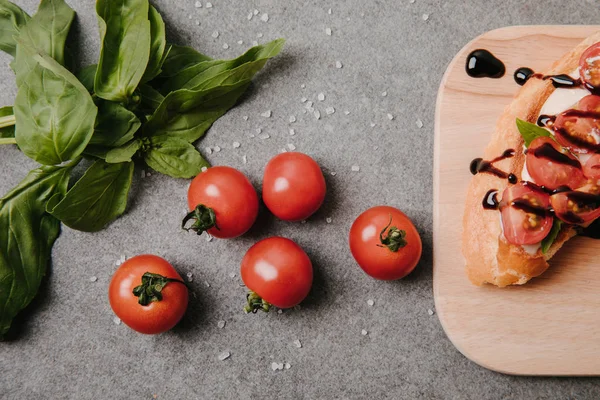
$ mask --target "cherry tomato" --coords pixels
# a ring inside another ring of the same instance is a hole
[[[577,188],[585,183],[586,180],[581,169],[581,165],[578,160],[566,151],[553,140],[547,137],[538,137],[531,142],[526,155],[527,170],[536,184],[544,186],[550,189],[555,189],[561,186],[568,186],[571,188]]]
[[[571,191],[569,192],[563,192],[555,194],[550,197],[550,202],[558,218],[570,224],[586,224],[600,217],[600,195],[581,191]]]
[[[183,221],[183,228],[193,230],[200,234],[205,231],[218,238],[235,238],[247,232],[252,226],[257,218],[259,205],[257,193],[252,185],[245,175],[233,168],[225,166],[216,166],[208,169],[194,178],[188,190],[188,204],[191,211]],[[194,224],[189,228],[184,228],[189,220],[194,220]]]
[[[501,216],[504,235],[509,243],[517,245],[522,245],[535,244],[541,242],[548,234],[552,228],[553,220],[552,216],[547,211],[549,207],[549,197],[546,193],[536,190],[520,181],[520,184],[513,185],[506,188],[503,194],[500,203]]]
[[[580,57],[579,66],[579,74],[584,84],[590,91],[595,92],[600,86],[600,43],[596,43],[584,51]]]
[[[308,294],[312,285],[313,273],[312,264],[308,256],[299,245],[289,239],[281,237],[271,237],[258,242],[249,249],[242,260],[241,269],[241,277],[245,284],[251,291],[248,297],[248,304],[245,310],[255,312],[259,309],[268,311],[270,304],[279,308],[290,308],[300,303]]]
[[[326,183],[319,165],[310,157],[304,154],[296,152],[287,152],[278,155],[271,159],[265,169],[263,183],[263,199],[267,207],[274,215],[283,220],[290,221],[297,221],[306,219],[318,210],[324,201],[326,193]]]
[[[354,222],[350,230],[349,241],[351,253],[361,268],[371,277],[382,280],[391,280],[400,279],[412,272],[419,262],[422,252],[422,244],[420,236],[414,225],[406,215],[396,208],[385,206],[377,206],[363,212]]]
[[[585,176],[595,182],[599,182],[597,181],[600,180],[600,153],[596,153],[587,160],[583,166],[583,171]]]
[[[124,323],[134,330],[146,334],[156,334],[164,332],[172,328],[180,321],[186,310],[188,302],[188,289],[175,269],[163,258],[153,255],[139,255],[124,262],[114,274],[109,286],[109,301],[114,312]],[[145,275],[148,273],[157,275]]]
[[[588,95],[580,100],[577,105],[573,110],[568,110],[558,115],[553,125],[557,141],[563,146],[576,153],[586,153],[593,151],[600,150],[600,119],[595,117],[596,114],[600,115],[600,96]],[[585,116],[586,113],[592,116]]]

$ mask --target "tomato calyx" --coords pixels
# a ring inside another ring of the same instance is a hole
[[[381,245],[378,244],[379,247],[387,247],[390,251],[395,252],[407,245],[407,241],[405,239],[406,235],[406,231],[399,229],[395,226],[391,226],[392,222],[392,218],[390,215],[390,220],[388,224],[380,233],[380,237]]]
[[[267,302],[263,299],[256,293],[254,291],[250,290],[246,297],[247,299],[247,303],[244,308],[245,313],[257,313],[258,309],[264,312],[268,312],[272,306],[271,304]]]
[[[155,273],[145,272],[142,277],[142,283],[134,288],[132,292],[138,299],[138,303],[143,306],[148,306],[151,302],[160,301],[162,300],[162,290],[168,283],[173,282],[181,283],[186,286],[185,282],[178,279],[170,278]]]
[[[219,229],[216,219],[216,215],[213,209],[202,204],[198,204],[194,210],[188,213],[182,222],[182,229],[188,231],[193,230],[199,235],[208,230],[212,228]],[[190,227],[186,227],[186,224],[190,221],[194,221]]]

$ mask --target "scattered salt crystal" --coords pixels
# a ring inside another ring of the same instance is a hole
[[[370,306],[373,306],[374,305],[374,301],[372,299],[368,299],[370,300],[367,300],[367,304]]]
[[[317,97],[319,101],[323,101],[325,100],[325,96],[324,93],[319,93]]]
[[[205,286],[207,287],[211,287],[210,283],[205,281]]]
[[[374,150],[378,150],[378,146],[376,146],[378,145],[374,146]]]
[[[429,14],[423,14],[422,17],[423,20],[426,21],[429,19]]]
[[[262,140],[269,139],[270,137],[270,135],[265,133],[266,134],[260,134],[258,137]]]
[[[430,316],[434,315],[435,312],[431,309],[428,309],[428,313]]]
[[[357,172],[360,171],[360,167],[357,165],[355,165],[351,167],[351,169],[353,172]]]
[[[367,330],[363,329],[361,332],[362,335],[364,336],[368,334]]]
[[[287,363],[285,363],[285,369],[290,369],[291,368],[291,364]]]
[[[326,219],[326,223],[329,224],[333,223],[332,222],[332,218],[328,217]]]
[[[213,6],[211,2],[207,2],[206,4],[206,8],[212,8]]]
[[[295,134],[295,130],[293,129],[289,129],[289,134],[292,136],[296,135]]]
[[[331,15],[332,14],[332,10],[330,7],[328,10],[328,14]]]
[[[269,18],[268,14],[267,13],[263,13],[260,18],[263,22],[268,22]]]
[[[146,175],[146,177],[151,177],[151,173],[149,172],[147,172]]]
[[[98,278],[96,276],[92,276],[91,278],[90,276],[90,281],[92,282],[96,282]]]
[[[214,38],[218,38],[219,34],[219,32],[217,31],[215,31],[210,35]]]
[[[208,242],[211,242],[213,238],[210,234],[207,234],[206,237],[206,239],[204,239]]]
[[[256,9],[253,10],[253,15],[258,15],[259,13],[260,12]]]
[[[387,91],[385,91],[381,93],[382,98],[383,97],[386,97],[387,95]]]
[[[257,37],[260,38],[262,38],[263,37],[263,33],[257,33]]]
[[[282,309],[278,309],[277,312],[278,314],[282,314],[283,312],[283,310]]]
[[[196,20],[195,23],[197,26],[200,26],[200,21]]]
[[[270,118],[272,114],[271,110],[268,110],[266,111],[262,113],[261,112],[261,116],[265,117],[266,118]]]
[[[319,110],[315,110],[313,114],[314,114],[314,117],[318,120],[320,119],[321,115]]]
[[[222,149],[218,146],[214,146],[213,150],[216,152],[220,152],[221,150]]]
[[[226,351],[224,352],[223,352],[218,355],[218,359],[221,361],[223,361],[229,358],[230,357],[230,353]]]
[[[332,31],[331,28],[327,27],[325,30],[326,35],[330,36],[332,35]]]
[[[239,40],[238,39],[237,44],[242,45],[243,44],[243,40]]]
[[[209,167],[204,166],[201,168],[201,172],[205,172],[208,168]]]
[[[414,4],[415,2],[415,0],[409,0],[409,3]]]
[[[272,372],[273,371],[282,370],[283,368],[283,364],[280,364],[276,362],[272,362],[271,365]]]
[[[314,103],[312,101],[308,101],[305,105],[305,108],[310,109],[313,105]]]
[[[220,320],[219,322],[218,320],[218,328],[223,329],[225,327],[226,323],[224,320]]]
[[[230,278],[235,278],[236,274],[232,272],[233,273],[230,273],[228,274]]]
[[[387,117],[389,120],[393,120],[394,118],[394,117],[390,112],[389,114],[388,112]]]
[[[242,160],[245,165],[247,162],[247,156],[245,155],[243,155]]]
[[[327,107],[326,110],[325,109],[327,115],[331,115],[331,114],[335,113],[335,108],[333,107]]]
[[[253,14],[254,13],[250,12],[247,17],[248,20],[250,21],[252,19],[253,15]]]
[[[305,89],[306,85],[305,84],[301,84],[301,88],[304,89]]]
[[[246,115],[242,117],[244,121],[248,121],[248,118],[250,118]]]
[[[296,150],[296,146],[294,144],[290,143],[287,144],[287,145],[289,149],[289,150],[293,151]]]
[[[207,147],[206,146],[205,151],[208,155],[212,154],[212,149],[211,147]]]
[[[202,3],[200,1],[196,1],[195,3],[195,7],[197,8],[201,8],[202,7]]]
[[[224,43],[222,47],[224,48],[222,49],[228,49],[229,47],[230,46],[226,43]]]
[[[341,69],[343,66],[341,62],[342,61],[336,61],[335,64],[336,68]]]
[[[307,100],[307,98],[305,97],[303,97],[300,99],[302,103],[305,103]]]
[[[233,148],[238,148],[242,145],[238,142],[237,141],[233,142]]]
[[[258,46],[258,42],[255,40],[252,42],[253,46]]]
[[[331,171],[330,173],[332,176],[336,176],[337,173],[335,171]]]
[[[292,123],[296,122],[296,117],[292,115],[292,116],[289,117],[289,122]]]
[[[417,119],[416,122],[416,124],[418,128],[422,128],[423,126],[423,122],[419,119]]]
[[[257,134],[260,134],[262,132],[262,128],[257,128],[256,131]]]
[[[189,278],[192,278],[193,277],[193,273],[191,272],[189,272],[185,275]]]
[[[113,317],[113,321],[116,325],[120,325],[121,323],[121,319],[119,317],[115,316]]]
[[[298,348],[302,348],[302,345],[300,340],[299,339],[295,339],[297,340],[294,340],[293,344],[294,342],[294,345]]]
[[[376,126],[376,124],[372,122],[371,121],[370,125],[372,128]]]

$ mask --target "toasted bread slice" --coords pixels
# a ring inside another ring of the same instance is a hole
[[[482,208],[482,200],[489,189],[497,189],[501,195],[508,184],[507,180],[488,174],[478,174],[473,177],[468,190],[463,221],[463,236],[462,251],[466,261],[466,269],[469,279],[476,285],[488,283],[503,287],[508,285],[523,284],[532,278],[541,275],[549,266],[548,261],[562,246],[568,240],[577,234],[574,228],[565,225],[545,255],[539,249],[536,254],[529,254],[520,246],[513,245],[507,242],[502,232],[499,212]],[[516,125],[517,118],[535,123],[541,108],[554,89],[550,80],[530,79],[521,89],[512,102],[508,105],[499,119],[490,143],[484,151],[483,159],[493,159],[509,148],[515,149],[515,156],[501,161],[494,165],[501,169],[512,172],[520,178],[525,160],[523,149],[524,143]],[[600,41],[600,31],[585,40],[555,63],[545,74],[550,75],[571,73],[577,69],[581,54],[591,45]]]

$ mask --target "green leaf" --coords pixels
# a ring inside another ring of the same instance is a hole
[[[164,96],[159,92],[153,88],[148,84],[143,84],[138,87],[141,99],[140,104],[140,110],[146,114],[153,114],[160,105],[164,100]]]
[[[160,79],[172,77],[183,70],[198,63],[213,60],[209,57],[200,53],[191,47],[174,45],[170,45],[170,50],[162,66],[162,70],[160,74]]]
[[[71,167],[41,167],[31,171],[21,183],[0,200],[0,335],[6,334],[14,317],[31,302],[37,292],[50,260],[52,247],[60,232],[60,222],[46,213],[46,203],[53,195],[62,196],[66,191]]]
[[[100,101],[98,105],[98,112],[94,134],[89,143],[91,145],[100,145],[108,147],[118,147],[128,142],[133,139],[135,133],[140,128],[141,123],[135,114],[119,104],[106,101]]]
[[[14,107],[16,122],[15,137],[18,145],[25,155],[42,164],[55,165],[73,159],[81,154],[90,140],[94,131],[94,124],[98,110],[90,95],[77,78],[54,60],[46,55],[39,54],[33,57],[39,64],[32,70],[19,88]]]
[[[162,136],[175,137],[191,143],[200,138],[213,123],[235,105],[240,96],[244,93],[251,81],[247,80],[233,85],[221,86],[202,91],[195,91],[183,89],[170,93],[161,104],[145,125],[142,132],[143,136]]]
[[[98,0],[96,4],[102,45],[98,67],[95,78],[95,92],[97,96],[111,101],[127,103],[140,82],[148,64],[150,53],[151,30],[148,18],[149,12],[149,5],[148,0]]]
[[[11,126],[7,126],[2,128],[0,128],[0,138],[14,138],[15,136],[15,127],[16,126],[12,125]],[[9,116],[14,114],[13,107],[11,106],[7,106],[0,108],[0,118],[2,117]]]
[[[80,70],[76,75],[77,78],[87,90],[89,93],[93,93],[94,89],[94,81],[97,68],[97,64],[92,64]]]
[[[158,75],[161,71],[162,66],[165,60],[168,55],[169,51],[166,47],[165,28],[165,24],[157,10],[153,6],[149,6],[149,15],[151,38],[150,55],[147,67],[142,78],[142,82],[148,82]]]
[[[546,254],[549,249],[552,245],[556,239],[562,227],[562,221],[556,218],[554,218],[553,224],[552,228],[550,232],[542,241],[541,246],[541,250],[543,254]]]
[[[539,137],[552,137],[550,132],[544,128],[539,126],[517,118],[516,122],[518,130],[523,138],[526,147],[529,147],[530,143],[535,139]]]
[[[68,226],[73,229],[88,232],[94,232],[102,229],[125,211],[134,169],[133,163],[108,164],[100,159],[92,164],[84,174],[67,193],[62,199],[54,197],[48,202],[48,212]]]
[[[22,28],[17,41],[17,45],[16,56],[12,66],[16,74],[17,87],[21,85],[31,71],[35,68],[36,64],[31,57],[36,53],[45,53],[63,66],[65,62],[65,44],[75,13],[63,0],[42,0],[40,4],[37,12],[26,25]]]
[[[25,26],[30,19],[30,16],[18,6],[7,0],[0,0],[0,49],[14,57],[16,53],[16,46],[17,44],[15,39],[20,33],[21,28]]]
[[[170,176],[176,178],[190,178],[200,173],[203,167],[209,167],[209,164],[203,158],[193,145],[183,140],[173,137],[160,137],[151,139],[151,149],[144,155],[144,159],[147,165],[156,171]]]
[[[120,163],[127,162],[131,161],[136,152],[141,148],[141,142],[138,140],[133,140],[119,147],[110,150],[106,155],[105,161],[108,163]]]
[[[166,95],[171,92],[180,89],[201,90],[223,85],[227,85],[234,84],[241,81],[252,79],[255,74],[262,69],[268,60],[278,54],[286,41],[282,39],[277,39],[267,44],[253,47],[240,57],[230,60],[214,60],[201,62],[193,65],[181,70],[161,85],[160,92]]]

